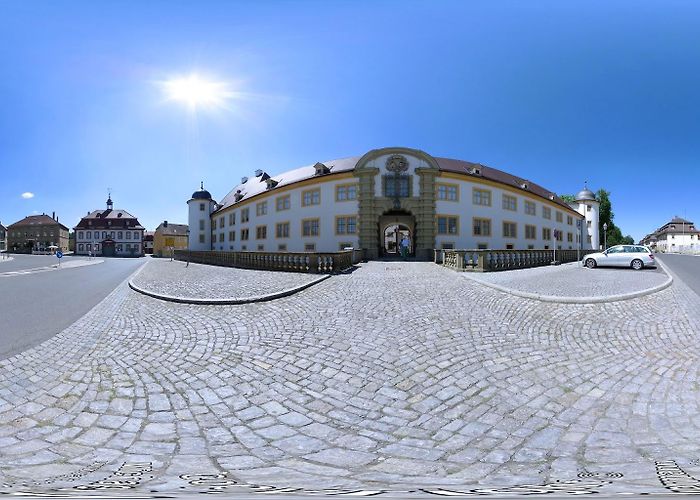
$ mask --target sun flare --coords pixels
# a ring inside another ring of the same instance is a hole
[[[224,107],[226,103],[233,95],[229,88],[228,84],[224,82],[208,81],[195,74],[184,77],[176,78],[163,82],[163,89],[167,99],[184,103],[193,110],[202,107]]]

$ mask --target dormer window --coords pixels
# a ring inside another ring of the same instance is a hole
[[[234,199],[236,202],[240,201],[243,197],[244,196],[239,189],[238,189],[234,195]]]
[[[322,175],[329,174],[330,172],[330,168],[325,165],[325,164],[318,162],[314,165],[315,171],[315,175]]]
[[[529,184],[526,182],[522,182],[520,185],[521,189],[528,190],[529,188]]]
[[[474,175],[481,175],[481,168],[477,166],[475,166],[468,169],[468,173]]]
[[[277,186],[278,185],[278,181],[269,178],[265,180],[266,182],[266,187],[268,190],[273,188]]]
[[[248,180],[248,177],[243,176],[241,180],[241,184],[245,184]]]

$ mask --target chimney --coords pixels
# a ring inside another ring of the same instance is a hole
[[[166,220],[163,222],[163,226],[167,228],[168,226],[168,221]]]
[[[56,220],[56,217],[55,212],[56,211],[52,212],[52,219]]]

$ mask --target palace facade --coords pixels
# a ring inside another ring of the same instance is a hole
[[[59,250],[67,253],[69,249],[69,229],[59,221],[54,211],[51,217],[45,214],[28,216],[21,220],[14,223],[7,227],[7,251],[15,253],[44,253]]]
[[[409,253],[419,259],[431,259],[435,248],[486,249],[598,249],[598,204],[593,193],[586,188],[579,192],[574,203],[569,204],[552,192],[533,182],[477,163],[436,157],[415,149],[395,147],[372,150],[363,156],[322,162],[275,175],[259,170],[250,178],[245,177],[218,203],[202,185],[189,199],[189,249],[194,250],[293,252],[332,252],[348,248],[362,249],[368,259],[397,253],[399,241],[405,236],[409,239]]]
[[[700,253],[700,232],[692,221],[676,216],[652,233],[646,236],[641,240],[641,244],[647,245],[654,250],[661,252],[677,252]]]

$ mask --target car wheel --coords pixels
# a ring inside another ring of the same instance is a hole
[[[631,265],[632,269],[636,270],[640,270],[644,268],[643,262],[639,259],[634,259],[631,263]]]
[[[590,269],[592,269],[596,267],[596,262],[594,259],[590,258],[585,261],[586,268],[587,267]]]

